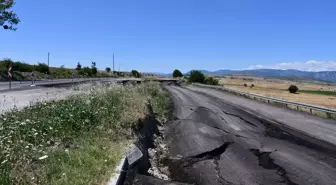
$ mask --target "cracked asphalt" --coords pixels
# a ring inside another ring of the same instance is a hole
[[[191,87],[165,86],[170,94],[173,104],[173,120],[166,125],[166,138],[169,148],[169,157],[165,162],[170,168],[172,180],[183,183],[203,185],[224,185],[228,184],[241,185],[266,185],[303,184],[336,185],[336,148],[333,142],[336,132],[330,132],[330,130],[336,129],[336,125],[334,121],[314,117],[265,104],[261,104],[247,99],[211,89]],[[321,128],[330,127],[324,134],[322,129],[314,129],[319,124]],[[312,122],[315,126],[313,130],[309,129]],[[274,112],[266,115],[263,111]],[[245,104],[251,106],[244,108]],[[329,137],[323,136],[325,133]],[[304,127],[301,131],[300,126]]]

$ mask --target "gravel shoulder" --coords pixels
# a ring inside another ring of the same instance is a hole
[[[64,88],[37,88],[39,89],[34,89],[19,91],[4,92],[0,93],[0,114],[4,113],[11,110],[15,108],[21,109],[32,104],[43,101],[48,101],[64,99],[70,95],[77,93],[79,93],[79,91],[75,91],[70,89]]]

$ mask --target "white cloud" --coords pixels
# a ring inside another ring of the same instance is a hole
[[[336,71],[336,61],[316,61],[310,60],[312,61],[302,62],[291,62],[281,63],[273,65],[256,65],[250,66],[247,68],[245,69],[294,69],[304,71],[310,71],[314,72],[321,71]]]

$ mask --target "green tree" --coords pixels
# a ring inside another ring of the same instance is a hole
[[[83,69],[83,73],[88,76],[92,76],[92,70],[88,67],[84,67]]]
[[[295,93],[299,90],[297,86],[293,85],[289,85],[291,86],[288,88],[288,90],[290,93]]]
[[[199,71],[195,70],[196,71],[191,71],[190,75],[188,79],[189,79],[189,82],[194,83],[192,82],[200,83],[204,83],[205,79],[205,77],[203,73]]]
[[[16,26],[20,21],[20,20],[16,14],[13,11],[9,10],[13,7],[14,3],[14,0],[0,0],[0,26],[3,26],[4,29],[14,30],[14,31],[18,28],[15,28],[15,24]]]
[[[136,70],[132,70],[131,72],[133,77],[138,78],[142,77],[141,76],[141,74]]]
[[[92,67],[91,65],[92,70],[92,74],[95,75],[96,75],[98,71],[97,70],[96,66],[96,62],[92,62]]]
[[[49,68],[47,64],[43,63],[39,63],[37,64],[39,65],[35,66],[35,70],[42,73],[49,73]]]
[[[111,72],[111,68],[110,67],[106,67],[106,70],[108,73]]]
[[[78,62],[76,68],[77,71],[80,71],[82,68],[82,64],[81,66],[80,62]]]
[[[177,69],[176,68],[173,72],[173,77],[176,77],[174,78],[178,77],[182,77],[184,75],[181,73],[182,72]]]
[[[205,79],[205,84],[212,85],[219,85],[219,81],[216,79],[212,77],[209,77]]]

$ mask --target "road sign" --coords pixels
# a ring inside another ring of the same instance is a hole
[[[12,66],[10,64],[8,67],[8,77],[11,78],[12,78]]]
[[[35,76],[34,72],[31,73],[32,85],[30,86],[35,86]]]
[[[8,67],[8,72],[9,84],[9,88],[11,91],[11,86],[12,72],[12,67],[10,64]]]

